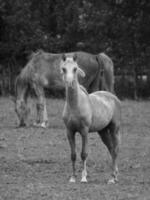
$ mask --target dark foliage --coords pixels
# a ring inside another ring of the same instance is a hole
[[[133,79],[127,87],[127,92],[123,91],[121,93],[122,88],[120,85],[124,84],[122,78],[116,81],[116,92],[121,91],[117,93],[124,96],[128,94],[129,88],[133,90],[133,97],[143,96],[143,91],[142,87],[149,88],[149,81],[143,83],[143,86],[139,83],[138,76],[147,76],[147,80],[149,80],[150,46],[150,11],[150,2],[146,0],[103,0],[99,1],[87,0],[13,0],[0,0],[0,58],[1,62],[0,71],[1,78],[0,89],[2,94],[13,91],[14,85],[14,80],[16,76],[27,61],[27,57],[33,51],[39,49],[43,49],[50,52],[58,52],[78,50],[82,50],[93,53],[105,52],[112,58],[115,64],[115,73],[124,76],[123,74],[128,74]],[[147,90],[144,90],[144,96],[146,96]]]

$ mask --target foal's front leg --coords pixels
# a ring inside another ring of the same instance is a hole
[[[69,181],[70,182],[75,183],[76,181],[75,177],[76,179],[76,174],[75,165],[76,159],[75,144],[75,133],[68,129],[67,130],[67,135],[71,150],[71,157],[72,165],[73,173]]]
[[[81,157],[83,165],[82,175],[81,182],[86,183],[87,181],[87,175],[86,160],[88,155],[87,151],[89,150],[87,150],[88,146],[88,130],[85,129],[81,131],[82,142],[82,146]]]

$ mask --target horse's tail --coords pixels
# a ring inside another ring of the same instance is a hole
[[[114,66],[112,61],[105,53],[101,53],[96,56],[100,67],[100,70],[103,71],[102,76],[102,80],[100,82],[100,86],[99,86],[100,88],[98,89],[103,90],[109,91],[113,93],[114,91]]]
[[[94,55],[94,57],[97,69],[95,70],[93,79],[91,83],[90,82],[90,87],[88,89],[88,93],[94,92],[100,90],[101,90],[100,84],[101,86],[102,73],[103,69],[102,67],[102,63],[101,65],[98,57],[98,55]]]

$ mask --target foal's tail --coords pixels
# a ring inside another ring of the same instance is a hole
[[[97,60],[99,64],[102,76],[101,74],[100,87],[99,89],[102,90],[110,91],[110,92],[114,93],[114,66],[112,61],[105,53],[101,53],[97,55]]]

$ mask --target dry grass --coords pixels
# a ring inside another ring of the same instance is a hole
[[[81,184],[80,181],[81,176],[80,149],[80,145],[81,143],[79,135],[77,135],[77,151],[78,155],[77,164],[77,184],[70,184],[68,181],[71,170],[70,151],[63,123],[61,117],[62,110],[64,102],[61,100],[48,100],[48,110],[50,125],[49,129],[45,130],[40,128],[35,128],[31,127],[27,128],[16,128],[17,120],[13,107],[13,103],[8,99],[0,99],[0,153],[0,200],[66,200],[98,200],[96,199],[105,200],[150,200],[150,120],[150,101],[145,102],[123,101],[122,118],[123,123],[122,130],[122,144],[119,158],[120,180],[118,184],[114,185],[107,185],[106,182],[110,174],[110,159],[109,154],[96,133],[91,134],[89,135],[88,180],[88,184]],[[33,118],[34,113],[32,113]]]

